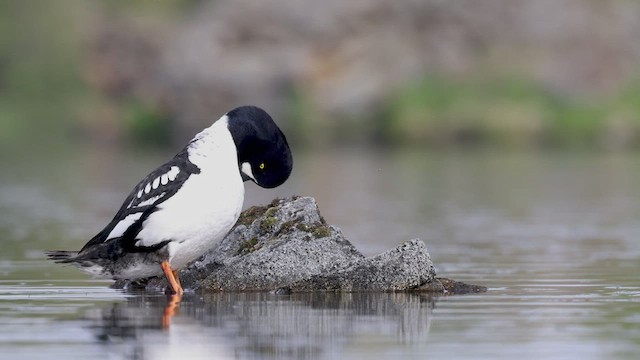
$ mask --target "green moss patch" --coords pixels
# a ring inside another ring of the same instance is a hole
[[[260,248],[260,247],[258,243],[258,239],[255,237],[248,240],[241,245],[237,252],[237,255],[245,255],[253,252]]]
[[[267,211],[268,207],[266,206],[252,206],[246,210],[241,213],[236,224],[248,226],[252,224],[255,220],[263,215]]]
[[[313,229],[311,233],[312,233],[315,238],[321,238],[328,237],[330,234],[330,230],[328,226],[321,225]]]

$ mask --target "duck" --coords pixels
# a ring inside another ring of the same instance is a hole
[[[78,251],[47,251],[47,257],[57,263],[71,264],[92,277],[134,280],[156,276],[165,276],[173,294],[183,295],[184,291],[177,272],[200,257],[227,234],[238,220],[244,201],[244,182],[251,181],[263,188],[274,188],[284,183],[290,176],[293,164],[292,154],[285,135],[266,111],[256,106],[240,106],[230,111],[199,133],[171,159],[153,170],[134,187],[110,222]]]

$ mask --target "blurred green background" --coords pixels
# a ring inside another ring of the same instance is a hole
[[[12,0],[0,2],[0,150],[11,150],[27,144],[46,148],[69,142],[166,146],[180,144],[228,110],[243,103],[263,106],[281,123],[293,143],[300,147],[322,147],[339,145],[410,146],[443,148],[474,147],[542,149],[553,148],[608,150],[626,150],[640,147],[640,1],[471,1],[309,1],[279,0],[259,1],[148,0],[138,1],[54,0]]]
[[[242,356],[246,338],[268,357],[274,354],[341,354],[395,354],[404,358],[428,354],[464,357],[460,344],[474,357],[513,358],[513,353],[588,358],[637,357],[639,301],[640,159],[640,0],[215,0],[0,0],[0,281],[0,321],[7,324],[0,333],[0,353],[63,358],[67,354],[122,358],[123,345],[138,349],[137,340],[164,339],[145,327],[132,340],[84,335],[106,300],[105,283],[88,283],[80,271],[46,261],[42,250],[79,249],[106,224],[134,184],[181,148],[194,134],[237,105],[252,104],[265,108],[282,127],[294,149],[294,173],[283,186],[269,190],[246,184],[245,207],[296,194],[315,197],[328,223],[340,227],[347,238],[368,257],[396,247],[405,240],[418,237],[426,242],[439,275],[489,286],[492,292],[481,297],[442,298],[428,318],[384,314],[410,322],[383,335],[368,332],[340,338],[328,347],[324,334],[309,330],[292,340],[269,333],[265,342],[237,334],[223,313],[224,332],[189,318],[211,304],[198,300],[185,308],[177,325],[197,332],[189,343],[197,348],[201,339],[224,339],[229,354]],[[392,334],[410,334],[418,323],[427,325],[418,349]],[[348,310],[346,318],[331,309],[320,325],[344,322],[350,330],[359,327]],[[118,305],[106,308],[119,335],[130,320]],[[267,313],[302,314],[297,301],[291,310],[267,300]],[[155,313],[134,308],[143,324]],[[287,316],[275,325],[299,329]],[[307,333],[311,352],[299,352]],[[364,314],[375,329],[385,324]],[[224,300],[215,307],[236,308]],[[277,347],[294,343],[294,352]]]

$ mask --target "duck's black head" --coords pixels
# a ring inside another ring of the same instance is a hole
[[[267,112],[257,107],[251,106],[243,106],[234,109],[227,113],[229,129],[236,145],[240,170],[244,181],[251,180],[261,187],[268,188],[276,187],[285,182],[291,173],[293,160],[289,146],[284,135]]]

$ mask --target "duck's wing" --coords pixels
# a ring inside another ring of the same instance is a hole
[[[157,249],[159,244],[136,246],[136,237],[142,229],[144,221],[154,212],[159,210],[158,205],[169,199],[177,193],[191,175],[199,173],[200,169],[188,159],[188,153],[186,149],[179,153],[173,159],[155,169],[136,185],[110,223],[99,233],[95,236],[81,249],[81,253],[95,246],[117,239],[121,240],[122,246],[131,251],[153,251]]]

